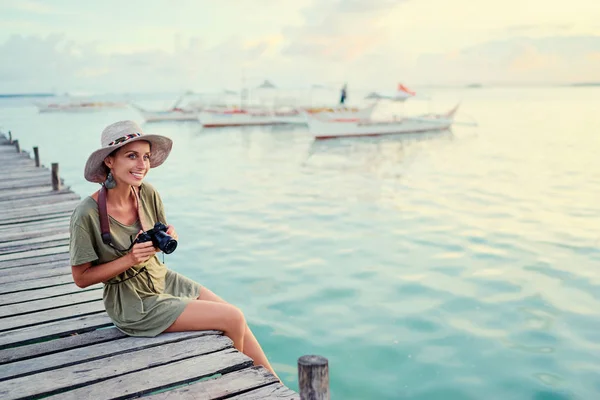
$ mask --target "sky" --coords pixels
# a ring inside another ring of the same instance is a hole
[[[85,91],[96,93],[206,91],[258,86],[265,78],[282,88],[302,88],[317,84],[338,87],[344,83],[367,90],[394,87],[399,81],[408,85],[517,84],[553,84],[600,81],[600,0],[572,0],[568,2],[543,0],[224,0],[213,1],[193,0],[105,0],[98,2],[67,0],[0,0],[0,93]]]

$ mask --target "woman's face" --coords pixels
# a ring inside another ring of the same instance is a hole
[[[123,146],[115,154],[106,158],[105,163],[111,170],[114,178],[118,184],[123,184],[136,186],[140,186],[145,176],[150,168],[150,159],[151,155],[149,142],[145,141],[136,141]]]

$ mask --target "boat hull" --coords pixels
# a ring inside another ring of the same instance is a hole
[[[198,112],[152,112],[146,111],[141,113],[146,122],[176,121],[194,121],[199,122],[198,116]]]
[[[224,127],[249,126],[274,125],[283,123],[273,117],[272,113],[242,113],[214,112],[200,112],[200,117],[203,127],[207,128]]]
[[[391,121],[372,121],[368,120],[343,122],[321,121],[310,120],[309,125],[309,129],[317,140],[345,137],[377,136],[407,133],[421,133],[447,130],[451,128],[452,120],[448,119],[414,119],[408,118],[403,120]]]

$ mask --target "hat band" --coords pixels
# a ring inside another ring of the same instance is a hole
[[[108,146],[111,146],[123,143],[124,142],[133,138],[141,136],[141,133],[136,133],[130,134],[119,138],[109,143]]]

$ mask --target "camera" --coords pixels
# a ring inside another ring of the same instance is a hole
[[[141,243],[145,242],[152,241],[153,245],[158,248],[165,253],[169,254],[176,250],[177,245],[177,241],[170,236],[166,232],[168,228],[162,222],[157,222],[152,229],[142,233],[138,236],[134,243]]]

